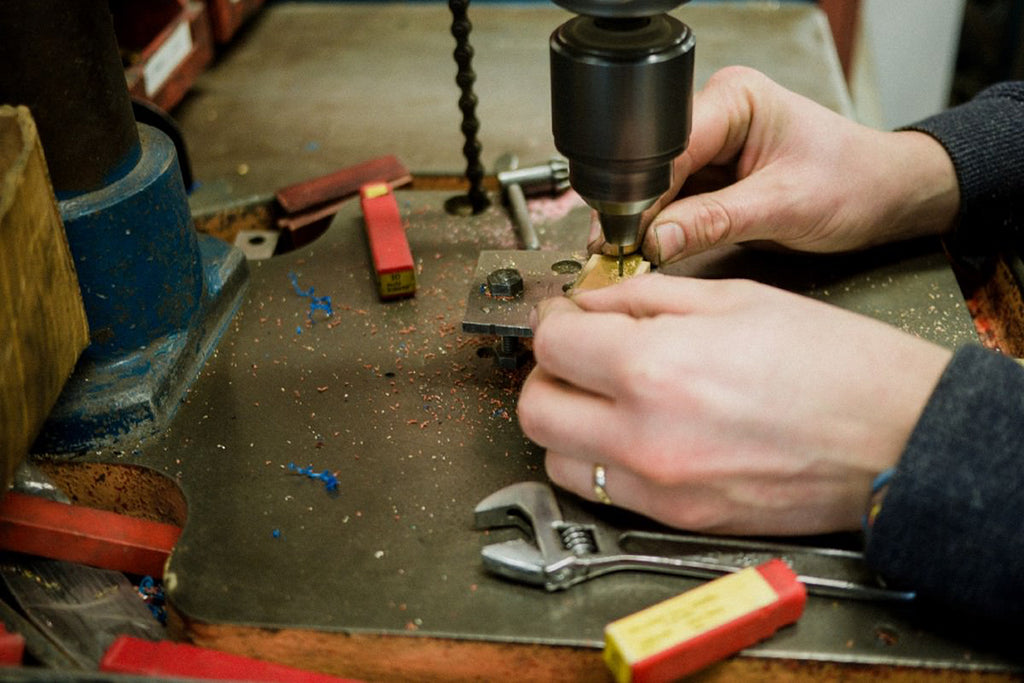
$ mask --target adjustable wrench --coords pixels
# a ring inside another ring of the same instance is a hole
[[[619,529],[607,524],[566,522],[563,518],[554,493],[549,485],[541,482],[520,482],[501,489],[481,501],[475,509],[475,524],[478,529],[513,526],[521,529],[532,539],[532,543],[521,538],[487,545],[482,550],[483,564],[488,571],[514,581],[543,586],[550,591],[560,590],[606,573],[626,570],[647,571],[710,579],[779,557],[791,567],[812,594],[831,597],[871,600],[910,601],[915,594],[884,588],[866,566],[861,553],[837,549],[714,537]]]

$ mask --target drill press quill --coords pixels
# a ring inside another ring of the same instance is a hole
[[[579,15],[554,30],[550,42],[553,135],[556,148],[569,160],[570,185],[597,212],[606,243],[618,255],[620,275],[624,256],[639,250],[641,239],[641,214],[671,187],[673,160],[685,150],[690,133],[695,39],[689,27],[666,13],[687,0],[555,0],[556,4]]]
[[[691,122],[695,37],[687,26],[667,13],[687,0],[554,0],[559,6],[579,14],[555,29],[550,40],[550,65],[552,96],[552,126],[556,148],[569,162],[569,183],[591,208],[597,211],[607,246],[618,258],[619,278],[623,277],[623,258],[641,247],[641,214],[671,187],[673,161],[688,145]],[[500,335],[502,341],[495,353],[500,367],[518,367],[524,354],[518,353],[518,338],[532,336],[528,313],[541,300],[570,290],[587,257],[577,252],[525,251],[481,252],[468,300],[462,329],[471,333]],[[520,287],[514,292],[495,291],[493,276],[512,272],[519,278]]]

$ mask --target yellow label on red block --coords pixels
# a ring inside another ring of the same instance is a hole
[[[696,637],[727,624],[753,611],[770,605],[778,599],[778,594],[754,566],[733,574],[727,575],[651,607],[611,623],[605,629],[605,643],[604,658],[617,680],[621,683],[632,681],[632,665],[657,655],[676,644]]]
[[[390,185],[386,183],[376,183],[374,184],[368,184],[363,186],[362,191],[365,198],[370,199],[375,198],[389,194],[391,191]]]
[[[381,298],[390,298],[410,294],[415,292],[416,286],[415,273],[413,269],[408,269],[380,275],[379,280],[379,289]]]

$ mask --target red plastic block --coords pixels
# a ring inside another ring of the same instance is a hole
[[[9,491],[0,503],[0,549],[159,578],[163,576],[164,565],[181,532],[177,526],[86,507],[55,502]]]
[[[416,289],[415,266],[395,197],[388,183],[378,182],[365,185],[360,188],[360,198],[371,254],[378,283],[380,298],[385,300],[414,295]]]
[[[352,679],[345,679],[186,644],[165,641],[153,642],[122,635],[108,648],[100,662],[100,671],[151,676],[191,678],[195,679],[287,683],[358,683]]]
[[[0,623],[0,665],[19,665],[22,663],[25,649],[25,640],[23,636],[17,633],[8,632],[4,624]]]
[[[739,651],[771,635],[781,627],[796,621],[802,614],[806,600],[806,590],[793,571],[781,560],[773,559],[761,565],[724,576],[659,604],[609,624],[605,629],[604,659],[619,683],[649,683],[676,680]]]

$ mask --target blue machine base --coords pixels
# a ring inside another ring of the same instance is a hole
[[[240,251],[210,236],[199,235],[199,250],[205,286],[197,313],[189,327],[170,333],[138,350],[112,358],[97,360],[83,355],[31,450],[38,454],[71,454],[112,444],[122,440],[141,440],[162,430],[174,415],[187,390],[209,357],[241,302],[248,280],[248,266]]]

